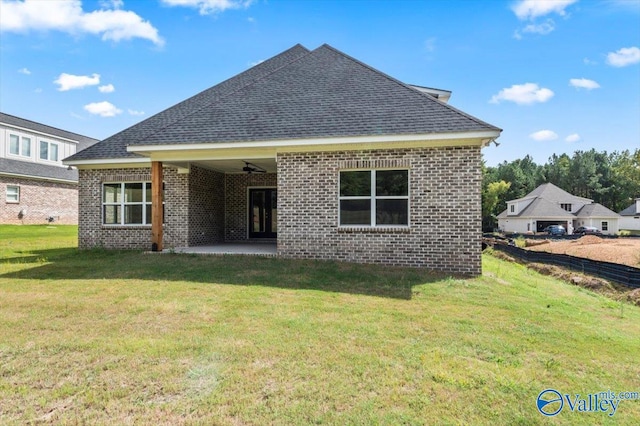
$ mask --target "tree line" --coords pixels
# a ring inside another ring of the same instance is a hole
[[[542,183],[551,183],[574,195],[590,199],[616,212],[628,207],[636,198],[640,197],[640,149],[610,152],[598,152],[593,149],[587,151],[577,151],[571,156],[564,154],[551,156],[545,164],[537,165],[529,155],[510,162],[505,161],[494,167],[483,166],[482,201],[483,230],[492,231],[497,225],[496,216],[506,208],[506,201],[523,197]]]

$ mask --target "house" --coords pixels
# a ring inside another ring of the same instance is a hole
[[[131,248],[151,250],[242,241],[268,241],[277,244],[277,255],[285,258],[330,259],[353,262],[416,266],[460,274],[481,274],[481,149],[500,135],[501,130],[450,106],[437,98],[447,98],[450,92],[407,85],[325,44],[313,51],[298,45],[147,119],[65,160],[79,169],[80,206],[79,247]]]
[[[62,163],[62,159],[99,141],[98,140],[0,112],[0,224],[41,224],[54,221],[63,224],[77,224],[78,212],[78,172],[74,169],[70,170]]]
[[[640,198],[636,198],[634,203],[629,206],[623,210],[619,212],[620,218],[618,224],[620,230],[625,230],[640,231]]]
[[[614,212],[590,199],[575,196],[559,188],[551,183],[546,183],[539,186],[524,197],[518,199],[507,201],[507,209],[498,215],[498,225],[500,230],[509,233],[527,233],[542,232],[548,225],[563,225],[570,235],[573,230],[581,226],[589,226],[596,227],[606,234],[615,234],[618,230],[619,215]]]

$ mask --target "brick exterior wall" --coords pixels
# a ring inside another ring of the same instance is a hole
[[[224,241],[225,199],[225,174],[197,167],[192,166],[189,175],[189,192],[188,227],[189,233],[188,242],[189,246],[217,243]]]
[[[0,224],[47,224],[50,216],[54,217],[54,224],[78,224],[78,185],[23,178],[17,178],[2,176],[0,180]],[[19,203],[6,202],[6,193],[7,185],[16,185],[20,187]],[[23,208],[26,213],[21,218],[20,213]]]
[[[480,147],[451,147],[445,148],[277,154],[279,212],[278,255],[289,258],[333,259],[361,263],[377,263],[421,267],[449,273],[474,276],[481,274],[481,158]],[[339,228],[338,223],[338,182],[340,169],[409,168],[410,224],[409,228]]]
[[[136,249],[151,250],[151,226],[115,226],[102,224],[102,184],[108,182],[151,182],[150,168],[126,168],[124,169],[107,169],[79,170],[79,248],[84,249],[96,247],[119,249]],[[188,225],[186,219],[188,215],[188,174],[178,174],[175,169],[163,168],[165,188],[165,207],[164,244],[166,248],[183,246],[187,246],[188,232]]]
[[[277,175],[273,173],[253,173],[251,174],[227,174],[225,180],[225,198],[226,202],[225,213],[225,241],[242,241],[248,239],[248,188],[254,187],[256,188],[277,187]]]
[[[330,259],[362,263],[376,263],[420,267],[456,274],[475,276],[481,274],[481,156],[479,147],[449,147],[387,150],[277,154],[278,174],[223,174],[192,166],[190,173],[180,174],[174,169],[164,167],[165,197],[164,244],[166,248],[230,241],[246,240],[248,232],[248,187],[278,187],[278,256],[290,258]],[[386,228],[338,227],[338,182],[340,169],[377,169],[382,168],[409,168],[410,226]],[[102,182],[150,181],[150,168],[80,170],[80,209],[79,248],[93,247],[151,249],[151,226],[123,227],[102,225],[101,202]]]

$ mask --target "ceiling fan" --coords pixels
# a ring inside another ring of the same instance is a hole
[[[242,170],[248,174],[255,173],[266,173],[266,170],[254,164],[244,161],[245,165],[242,169]]]

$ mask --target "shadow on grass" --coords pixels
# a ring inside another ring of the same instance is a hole
[[[123,279],[161,281],[179,281],[250,286],[254,285],[294,289],[305,289],[375,296],[411,300],[413,285],[437,282],[447,277],[417,268],[403,268],[380,265],[364,265],[327,261],[297,260],[234,255],[214,256],[186,254],[151,254],[134,251],[102,250],[78,250],[74,248],[25,251],[21,256],[0,261],[5,264],[25,264],[20,270],[0,274],[0,278],[17,279],[63,280]]]

